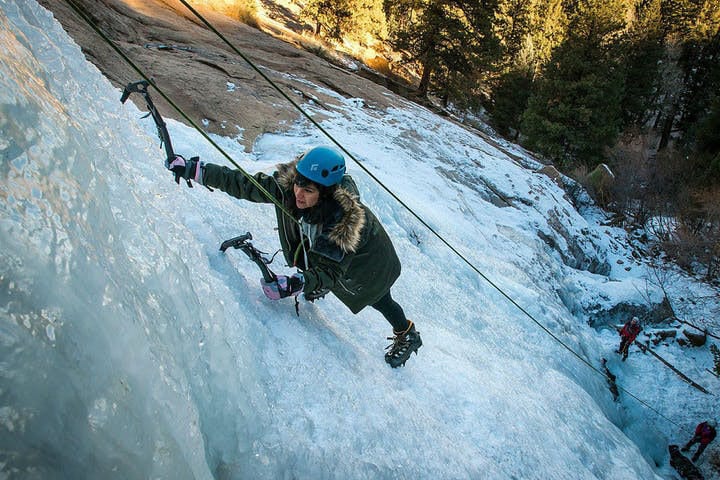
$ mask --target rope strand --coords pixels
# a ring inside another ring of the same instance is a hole
[[[612,380],[609,376],[579,354],[552,332],[487,276],[448,241],[371,172],[350,152],[272,80],[236,47],[185,0],[178,0],[188,9],[209,29],[213,32],[237,54],[295,108],[353,161],[395,200],[451,251],[501,295],[554,340],[589,368],[607,380]],[[190,118],[138,67],[91,21],[72,0],[65,1],[99,34],[142,78],[149,82],[172,107],[215,148],[239,170],[265,195],[290,218],[297,223],[296,219],[281,205],[279,201],[268,192],[250,175],[246,172]],[[684,431],[691,432],[686,428],[670,419],[648,403],[623,387],[617,387],[623,392],[654,413]]]
[[[293,221],[298,222],[277,198],[267,191],[253,176],[248,173],[221,147],[205,132],[161,89],[156,85],[154,81],[150,78],[94,23],[74,0],[66,0],[73,10],[132,68],[158,92],[172,107],[176,111],[218,151],[269,200],[285,214],[289,218]]]
[[[276,90],[285,98],[306,118],[351,159],[395,200],[468,266],[541,329],[584,364],[604,378],[609,379],[608,375],[593,365],[553,333],[480,270],[448,241],[371,172],[349,151],[298,104],[291,98],[271,79],[266,75],[245,55],[194,8],[185,0],[178,0],[184,5],[204,24],[212,31],[227,45],[244,60]],[[662,418],[684,430],[682,426],[667,417],[631,392],[620,386],[619,389]]]

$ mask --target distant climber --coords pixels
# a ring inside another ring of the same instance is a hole
[[[621,342],[617,353],[621,354],[623,362],[627,359],[629,347],[630,347],[642,329],[638,317],[633,317],[630,321],[626,322],[622,329],[620,330],[619,334],[621,338]]]
[[[701,423],[696,426],[695,433],[693,437],[681,450],[685,452],[689,451],[692,446],[696,443],[700,444],[696,452],[692,457],[692,461],[696,462],[701,454],[706,448],[716,437],[716,425],[714,421],[707,421]]]
[[[670,459],[670,464],[684,480],[705,480],[699,469],[686,457],[680,453],[680,450],[677,445],[669,445]]]

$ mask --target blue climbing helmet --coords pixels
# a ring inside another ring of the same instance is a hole
[[[346,171],[345,161],[343,155],[335,149],[324,146],[315,147],[308,151],[301,157],[296,166],[298,172],[304,177],[320,185],[327,187],[340,183]]]

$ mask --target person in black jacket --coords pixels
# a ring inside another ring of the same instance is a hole
[[[295,161],[277,165],[277,170],[271,175],[256,173],[252,182],[242,171],[179,156],[167,166],[179,177],[221,190],[236,198],[262,203],[273,202],[258,186],[259,185],[283,206],[275,208],[279,238],[287,264],[298,269],[298,273],[288,276],[281,275],[275,285],[264,285],[264,290],[270,298],[275,299],[302,294],[308,300],[313,301],[331,292],[355,314],[368,305],[379,311],[393,327],[392,342],[385,356],[386,362],[393,368],[404,365],[411,354],[420,348],[422,341],[412,321],[407,319],[401,306],[392,298],[390,290],[400,273],[401,265],[391,241],[378,219],[359,199],[359,192],[352,178],[346,174],[345,160],[341,153],[332,148],[321,146],[310,150]]]

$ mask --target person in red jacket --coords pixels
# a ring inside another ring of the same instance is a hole
[[[686,453],[696,442],[700,444],[697,450],[691,460],[695,463],[699,457],[709,444],[713,441],[716,436],[716,424],[713,420],[700,423],[696,427],[694,436],[681,450]]]
[[[626,322],[622,329],[620,331],[621,342],[617,353],[622,354],[622,360],[625,361],[628,356],[629,347],[635,340],[642,329],[638,317],[633,317],[630,321]]]

